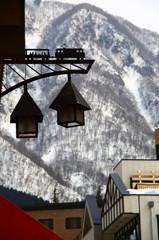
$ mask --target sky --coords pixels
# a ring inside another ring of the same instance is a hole
[[[139,27],[151,30],[156,32],[159,33],[159,0],[57,0],[59,1],[67,3],[77,4],[86,2],[101,8],[111,14],[119,16],[124,18],[128,20],[132,23]]]

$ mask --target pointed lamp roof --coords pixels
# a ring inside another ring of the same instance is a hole
[[[84,110],[91,110],[90,106],[87,103],[77,89],[74,84],[70,81],[68,81],[64,86],[60,92],[54,100],[50,106],[50,108],[55,109],[53,110],[58,110],[59,107],[69,105],[75,104],[79,104],[79,105],[83,106]]]
[[[43,118],[43,115],[41,111],[37,105],[34,101],[33,99],[26,90],[25,90],[22,96],[16,106],[14,110],[11,115],[11,123],[16,123],[16,121],[17,117],[22,116],[36,116],[38,121],[38,122],[42,122]]]

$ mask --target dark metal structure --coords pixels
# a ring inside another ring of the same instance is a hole
[[[38,135],[38,123],[41,123],[43,119],[43,115],[41,111],[37,105],[27,91],[26,86],[23,94],[16,106],[12,114],[11,115],[10,122],[12,123],[16,123],[16,137],[19,138],[36,138]]]
[[[50,57],[50,50],[48,49],[25,49],[25,57],[27,60],[31,59],[29,60],[37,59],[35,60],[39,59],[44,60],[48,60]]]
[[[49,49],[25,49],[25,0],[7,0],[1,1],[0,14],[0,30],[1,34],[0,41],[0,102],[2,97],[14,90],[22,86],[27,88],[27,84],[37,80],[46,78],[57,75],[62,75],[66,74],[70,76],[73,74],[87,74],[92,65],[95,60],[86,60],[84,50],[81,48],[71,48],[65,47],[56,49],[55,56],[52,56]],[[42,121],[43,116],[35,103],[26,90],[18,103],[11,116],[11,122],[16,123],[17,137],[37,137],[37,123]],[[82,125],[84,125],[84,110],[88,110],[89,107],[82,104],[84,101],[80,99],[80,103],[74,103],[70,106],[62,105],[62,110],[58,107],[58,123],[63,126],[68,127]],[[15,85],[10,85],[10,81],[4,80],[5,72],[7,77],[8,68],[15,73],[19,80]],[[65,118],[72,115],[73,112],[73,117],[71,120]],[[33,73],[28,75],[28,68]],[[63,113],[64,115],[65,121],[59,120],[63,118]],[[78,91],[75,90],[76,94],[79,97]],[[20,69],[15,67],[20,64]],[[30,102],[30,105],[27,105],[26,101]],[[71,86],[73,90],[73,94],[75,87]],[[41,117],[39,118],[39,113]]]
[[[0,60],[5,58],[9,59],[16,58],[24,58],[25,52],[25,0],[6,0],[0,2]]]
[[[67,128],[72,127],[83,126],[84,124],[84,111],[89,110],[91,110],[90,106],[87,103],[74,85],[71,81],[71,77],[69,73],[68,76],[68,81],[64,86],[60,92],[54,100],[50,106],[50,108],[51,108],[57,111],[57,120],[58,124],[62,126]]]
[[[0,64],[0,94],[2,90],[2,85],[3,81],[2,83],[3,79],[4,68],[4,64]]]
[[[0,98],[4,96],[10,92],[20,87],[37,80],[49,77],[58,75],[73,74],[87,74],[89,71],[91,67],[94,62],[94,60],[82,59],[78,59],[78,56],[76,59],[72,58],[69,55],[68,59],[58,59],[54,56],[51,56],[50,53],[49,49],[26,49],[25,52],[25,58],[23,59],[14,59],[16,58],[8,59],[1,59],[1,60],[0,64],[1,68],[1,77],[0,81],[3,87],[3,82],[4,74],[2,74],[3,69],[4,71],[4,67],[9,68],[18,76],[19,80],[20,81],[16,84],[7,88],[0,93]],[[15,66],[19,64],[23,66],[24,66],[24,71],[25,72],[21,73],[15,68],[17,67]],[[28,68],[32,70],[33,76],[31,78],[27,76],[27,72]]]
[[[83,49],[81,48],[57,48],[55,53],[55,57],[59,60],[67,59],[69,58],[73,58],[79,60],[83,60],[85,57],[85,53]]]
[[[55,56],[51,56],[49,49],[25,49],[25,58],[13,58],[9,59],[7,58],[1,59],[0,66],[0,91],[0,99],[7,94],[16,89],[23,86],[25,90],[23,95],[18,103],[11,116],[11,123],[16,123],[16,136],[19,138],[33,138],[38,136],[38,123],[42,122],[43,116],[40,110],[27,91],[27,84],[32,82],[38,80],[46,78],[57,75],[69,75],[69,80],[64,87],[59,95],[49,107],[57,111],[58,124],[64,127],[75,127],[84,125],[84,110],[90,110],[89,106],[78,91],[71,81],[71,74],[87,74],[93,64],[94,60],[90,60],[84,59],[85,55],[83,49],[72,48],[61,48],[60,51],[56,49]],[[7,77],[6,75],[7,89],[4,85],[5,72],[7,76],[8,67],[17,76],[19,80],[16,84],[11,86],[9,82],[7,82]],[[23,68],[23,72],[16,66],[20,64]],[[30,79],[30,71],[28,75],[28,68],[32,72],[32,76]]]

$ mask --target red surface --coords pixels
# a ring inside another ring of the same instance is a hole
[[[63,240],[63,239],[39,222],[30,216],[18,207],[0,195],[0,240]]]

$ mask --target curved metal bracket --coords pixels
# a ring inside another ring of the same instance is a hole
[[[94,62],[94,60],[85,60],[87,59],[81,60],[56,60],[58,59],[37,60],[31,59],[33,60],[18,60],[12,59],[10,60],[6,59],[5,61],[4,59],[2,63],[4,67],[4,65],[8,65],[12,71],[14,71],[23,81],[20,82],[0,93],[0,98],[4,96],[14,90],[18,88],[34,81],[49,77],[58,75],[73,74],[87,74],[91,67]],[[34,71],[37,75],[31,78],[26,79],[18,72],[12,67],[10,65],[12,64],[24,64],[26,69],[26,67],[28,67]],[[44,73],[39,73],[35,68],[30,66],[32,64],[37,65],[41,65],[41,69],[44,66],[46,71],[46,69],[50,72]],[[55,70],[57,66],[61,70]],[[50,65],[54,65],[54,68],[50,67]],[[0,81],[2,83],[3,77]]]

